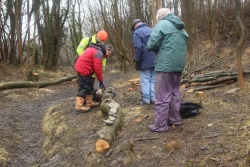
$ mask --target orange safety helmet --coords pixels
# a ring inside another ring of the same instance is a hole
[[[97,34],[97,37],[103,41],[106,41],[108,37],[108,35],[106,31],[102,30],[103,31],[99,31]]]

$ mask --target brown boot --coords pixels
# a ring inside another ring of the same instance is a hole
[[[101,103],[97,102],[94,102],[93,100],[93,96],[91,95],[86,95],[86,103],[87,107],[95,107],[99,105]]]
[[[81,97],[78,97],[77,95],[76,99],[76,103],[75,110],[79,112],[80,111],[86,112],[86,111],[90,110],[90,107],[86,107],[83,105],[85,101],[85,99]]]

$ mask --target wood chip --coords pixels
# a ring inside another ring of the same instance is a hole
[[[135,122],[141,122],[142,120],[142,118],[140,117],[136,119]]]

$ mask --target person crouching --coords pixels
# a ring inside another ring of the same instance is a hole
[[[111,54],[113,49],[113,46],[109,44],[106,47],[103,43],[95,44],[91,43],[89,46],[82,54],[77,60],[75,64],[75,69],[77,73],[78,81],[77,80],[78,86],[78,92],[76,98],[76,100],[75,111],[79,112],[83,111],[84,112],[89,111],[91,107],[99,106],[99,102],[93,102],[93,98],[92,96],[94,83],[92,77],[92,76],[95,72],[97,78],[100,83],[99,87],[102,89],[105,89],[104,80],[102,69],[102,61],[103,59]],[[85,101],[86,102],[86,106],[84,106]]]

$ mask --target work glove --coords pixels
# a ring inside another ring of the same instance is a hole
[[[104,83],[102,82],[100,82],[99,87],[103,90],[105,90],[106,89]]]
[[[135,68],[136,70],[140,70],[140,62],[139,61],[135,61]]]

